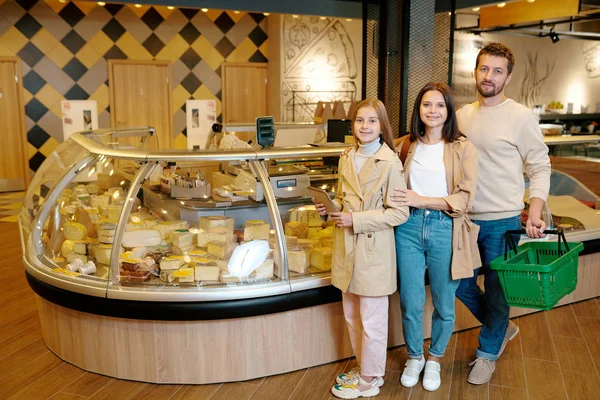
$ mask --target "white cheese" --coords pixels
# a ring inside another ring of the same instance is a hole
[[[145,246],[155,246],[161,244],[161,233],[156,230],[139,230],[137,231],[124,232],[122,238],[122,246],[126,248],[131,248]]]
[[[289,270],[294,272],[301,273],[305,273],[306,269],[310,266],[310,256],[309,251],[303,250],[296,250],[288,249],[288,266]]]
[[[177,231],[173,231],[169,232],[169,239],[171,243],[175,246],[182,247],[193,245],[196,240],[196,235],[186,230]]]
[[[213,255],[222,260],[229,259],[232,253],[237,246],[237,243],[216,241],[209,242],[207,247],[208,253]]]
[[[214,228],[209,231],[200,231],[197,236],[197,243],[198,247],[207,247],[209,242],[213,241],[226,242],[232,242],[237,240],[235,234],[226,228]]]
[[[79,254],[75,253],[68,253],[64,255],[68,263],[70,263],[74,260],[76,259],[80,259],[84,264],[87,263],[88,259],[86,255]]]
[[[200,217],[198,222],[199,228],[205,231],[208,231],[214,228],[226,228],[231,231],[235,230],[234,229],[234,218],[227,217],[221,216],[210,216],[206,217]]]
[[[220,272],[219,268],[216,266],[196,266],[194,270],[194,279],[197,281],[219,281]]]
[[[268,240],[269,238],[270,225],[265,222],[261,220],[248,220],[244,225],[244,241],[257,240]]]
[[[194,269],[190,268],[182,268],[172,273],[174,278],[178,278],[180,283],[190,282],[194,282]]]

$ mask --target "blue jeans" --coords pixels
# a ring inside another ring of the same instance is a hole
[[[410,208],[410,217],[405,223],[396,227],[395,232],[400,300],[402,313],[403,333],[408,353],[411,358],[420,358],[423,353],[423,310],[426,296],[425,287],[425,271],[427,267],[434,310],[432,317],[432,339],[428,354],[442,358],[453,331],[455,314],[455,292],[459,281],[453,281],[451,275],[452,241],[452,218],[441,211]]]
[[[475,270],[475,277],[462,279],[456,292],[458,298],[482,324],[479,336],[479,347],[476,351],[476,356],[491,360],[497,359],[508,325],[510,308],[505,299],[499,280],[497,272],[490,268],[490,262],[504,253],[505,235],[506,230],[515,230],[521,228],[520,216],[518,216],[503,219],[487,221],[473,220],[480,228],[478,239],[478,246],[481,257],[485,292],[481,290],[477,284],[477,277],[480,270]]]

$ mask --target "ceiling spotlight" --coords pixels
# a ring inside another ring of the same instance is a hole
[[[96,3],[98,4],[96,5],[100,6],[104,6],[107,4],[104,2],[100,1]]]
[[[299,15],[293,15],[291,16],[295,19],[299,18]]]
[[[266,12],[262,14],[265,16],[269,16],[271,14],[267,12]]]
[[[345,20],[348,22],[352,22],[352,19],[348,18]]]
[[[506,3],[503,2],[498,4],[497,5],[498,8],[502,8],[505,7]]]
[[[238,10],[234,10],[233,13],[236,14],[240,14],[240,11]]]
[[[448,16],[451,16],[452,14],[452,12],[448,12]]]
[[[548,35],[553,43],[555,43],[559,42],[560,39],[557,33],[552,30],[554,29],[551,29]]]
[[[174,10],[175,7],[173,6],[168,6],[166,7],[170,10]]]
[[[137,8],[141,8],[143,6],[140,4],[135,4],[136,9]]]
[[[474,12],[476,12],[480,11],[480,7],[476,7],[472,8],[473,13]]]
[[[201,11],[206,13],[207,11],[208,13],[208,8],[201,8]]]
[[[59,3],[66,3],[67,0],[59,0]]]
[[[528,3],[532,3],[536,1],[534,0],[527,0]]]
[[[321,20],[324,20],[328,17],[323,16],[320,17]]]

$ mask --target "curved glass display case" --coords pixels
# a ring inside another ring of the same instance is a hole
[[[346,146],[309,147],[205,151],[152,151],[143,149],[144,139],[154,133],[150,127],[82,132],[73,135],[56,149],[40,168],[26,194],[20,219],[25,269],[30,276],[46,285],[84,295],[110,299],[161,302],[204,302],[248,299],[289,294],[305,290],[330,286],[332,230],[314,211],[307,188],[310,184],[331,188],[336,176],[310,164],[326,157],[339,156]]]

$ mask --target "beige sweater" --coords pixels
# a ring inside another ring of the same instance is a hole
[[[523,177],[523,171],[530,177],[529,196],[546,200],[549,192],[551,170],[547,147],[544,142],[537,118],[531,110],[509,98],[501,104],[493,107],[480,107],[479,102],[470,103],[457,111],[458,127],[477,148],[479,159],[479,179],[473,206],[469,214],[470,218],[478,220],[494,220],[518,215],[522,210],[525,185]]]

